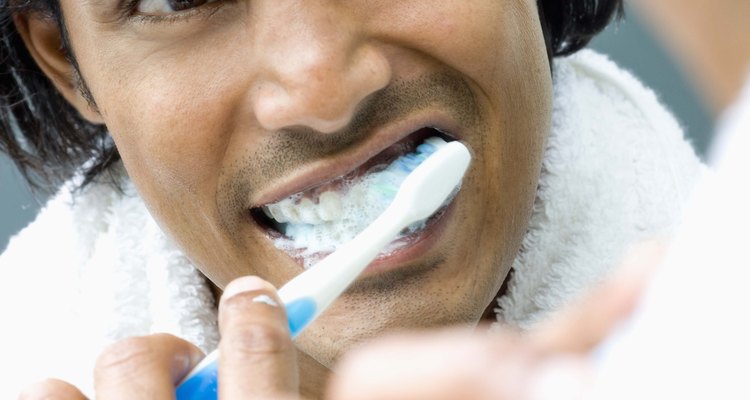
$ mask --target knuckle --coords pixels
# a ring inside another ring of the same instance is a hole
[[[153,361],[154,353],[151,345],[148,339],[144,337],[134,337],[120,341],[108,346],[102,354],[97,359],[95,368],[98,373],[107,373],[111,372],[123,374],[136,369]]]
[[[287,332],[283,328],[271,323],[257,323],[248,324],[237,329],[230,335],[225,336],[225,345],[229,347],[233,351],[245,356],[251,356],[276,355],[284,353],[291,349],[291,340]]]

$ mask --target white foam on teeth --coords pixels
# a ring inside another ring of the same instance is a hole
[[[382,213],[389,204],[388,199],[392,200],[392,196],[381,194],[382,178],[376,173],[367,175],[351,186],[345,195],[336,194],[321,196],[317,209],[320,214],[326,214],[330,212],[336,219],[318,224],[294,223],[285,223],[282,229],[286,238],[278,239],[277,247],[287,249],[302,251],[302,256],[306,257],[323,252],[332,252],[340,245],[350,240]]]
[[[264,211],[281,224],[279,228],[285,236],[274,240],[275,246],[280,249],[293,252],[305,260],[306,267],[310,266],[307,261],[314,258],[317,254],[335,251],[338,246],[350,240],[379,216],[387,207],[394,197],[398,187],[409,173],[403,169],[404,165],[414,164],[413,160],[403,160],[396,163],[397,159],[385,168],[369,173],[350,183],[344,194],[334,191],[322,192],[315,201],[311,199],[300,199],[299,194],[277,203],[264,207]],[[421,221],[404,230],[402,238],[425,228],[426,222]],[[425,141],[436,147],[446,143],[440,139]]]
[[[318,214],[316,205],[308,198],[303,198],[300,203],[296,208],[299,212],[299,220],[301,223],[312,224],[320,224],[323,220]]]
[[[326,191],[319,196],[318,214],[322,220],[327,222],[334,221],[340,216],[339,212],[342,206],[341,197],[337,193],[330,191]]]

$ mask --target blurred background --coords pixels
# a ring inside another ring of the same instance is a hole
[[[644,28],[634,13],[628,13],[626,20],[611,26],[591,43],[591,47],[608,55],[620,65],[632,72],[656,92],[661,99],[675,114],[684,127],[688,136],[701,156],[705,154],[712,127],[710,116],[683,74],[675,65],[669,54],[653,38]],[[46,200],[46,195],[42,193],[32,194],[23,182],[18,172],[6,156],[0,153],[0,254],[6,248],[9,238],[29,223]]]

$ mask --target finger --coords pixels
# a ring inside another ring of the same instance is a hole
[[[659,240],[642,243],[632,249],[626,256],[625,260],[612,277],[569,306],[555,317],[538,327],[530,337],[540,351],[544,353],[556,353],[560,352],[583,353],[590,351],[609,335],[616,326],[633,312],[649,279],[663,258],[667,242]]]
[[[479,336],[460,331],[448,331],[435,334],[400,335],[379,340],[351,352],[338,365],[329,385],[329,399],[334,400],[388,400],[509,399],[518,399],[529,371],[533,366],[532,353],[521,347],[517,337],[504,335],[490,336]]]
[[[21,400],[85,400],[86,398],[75,386],[63,381],[55,379],[50,379],[31,385],[22,392],[19,398]]]
[[[108,347],[97,360],[95,368],[95,389],[97,397],[109,400],[143,398],[173,398],[176,384],[205,356],[200,349],[186,341],[168,334],[159,334],[149,336],[130,338],[116,343]]]
[[[226,289],[220,302],[219,319],[221,334],[219,365],[219,393],[222,400],[264,398],[277,398],[297,393],[298,379],[294,347],[291,340],[286,314],[273,286],[257,277],[244,277],[231,282]]]

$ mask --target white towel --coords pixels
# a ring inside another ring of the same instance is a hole
[[[585,288],[603,279],[611,268],[616,266],[629,246],[644,239],[668,234],[675,228],[688,196],[704,169],[675,119],[658,101],[655,95],[632,76],[601,55],[585,50],[555,64],[554,105],[551,135],[546,151],[537,197],[528,232],[523,240],[521,252],[515,261],[508,294],[499,300],[498,321],[527,328],[552,310],[559,309],[565,302]]]

